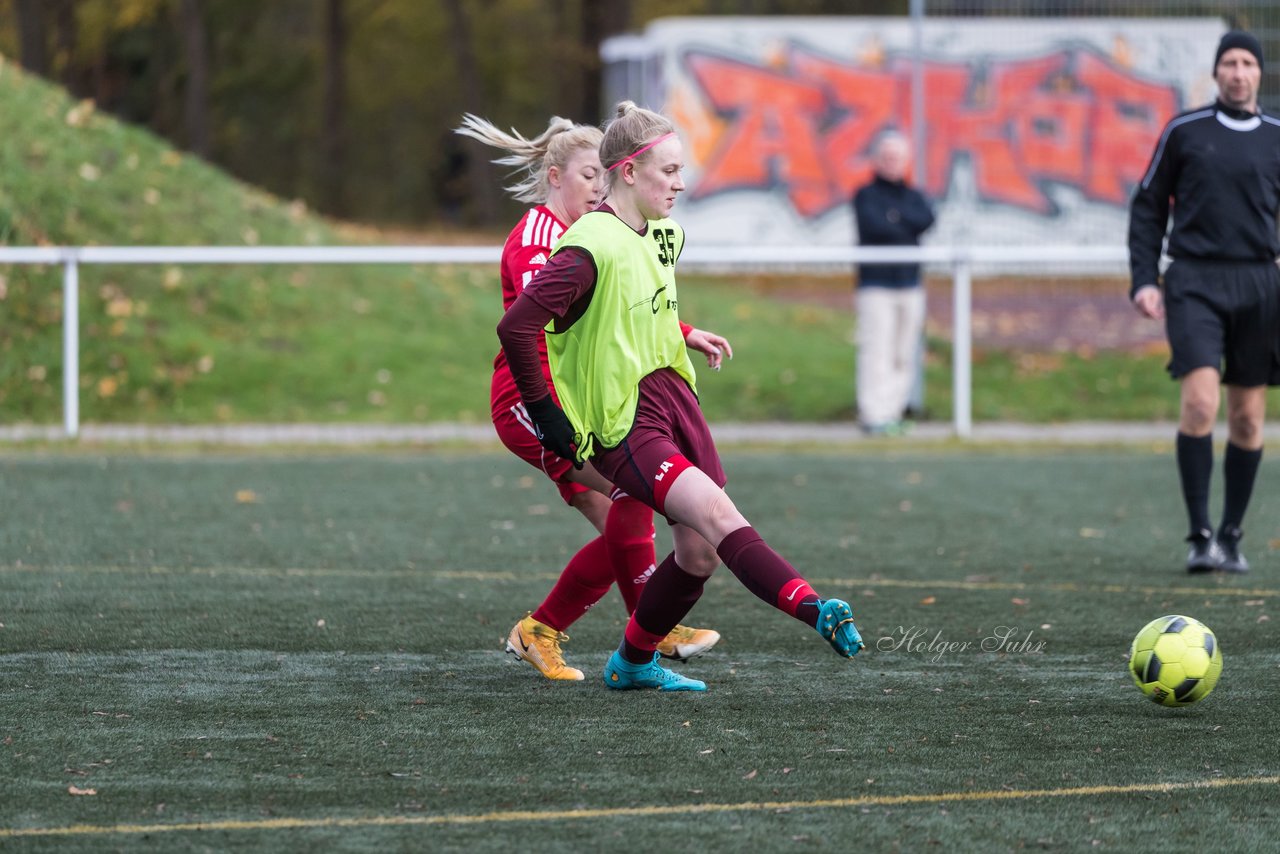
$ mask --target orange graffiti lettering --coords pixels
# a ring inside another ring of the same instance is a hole
[[[1092,48],[1072,46],[1037,57],[1006,61],[927,61],[923,69],[927,102],[926,189],[934,198],[946,198],[960,160],[968,162],[979,199],[1047,216],[1057,212],[1048,186],[1068,186],[1099,202],[1122,207],[1145,166],[1155,139],[1180,102],[1174,84],[1145,80],[1114,65]],[[848,202],[853,191],[870,177],[869,150],[877,134],[892,126],[910,133],[910,63],[902,57],[885,59],[883,66],[850,65],[795,46],[768,67],[700,51],[687,52],[683,60],[720,132],[709,148],[692,198],[703,199],[734,191],[783,191],[798,213],[810,219]]]

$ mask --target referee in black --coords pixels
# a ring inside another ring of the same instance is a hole
[[[1213,65],[1219,96],[1213,104],[1177,115],[1167,124],[1132,202],[1129,235],[1132,304],[1145,317],[1164,320],[1171,351],[1170,374],[1182,384],[1176,456],[1190,526],[1187,572],[1248,572],[1248,563],[1240,550],[1241,529],[1261,459],[1267,385],[1280,385],[1280,241],[1277,237],[1277,210],[1280,205],[1280,120],[1261,114],[1257,99],[1263,65],[1261,42],[1248,32],[1230,31],[1221,38]],[[1226,388],[1228,433],[1224,464],[1225,507],[1215,534],[1209,517],[1209,498],[1214,452],[1212,435],[1224,384]],[[1158,265],[1166,232],[1170,264],[1159,287]]]

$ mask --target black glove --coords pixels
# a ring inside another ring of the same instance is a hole
[[[556,404],[551,394],[531,404],[526,404],[526,408],[534,424],[537,438],[543,447],[560,457],[572,461],[577,469],[583,469],[583,463],[577,460],[574,446],[580,442],[580,438],[562,409]]]

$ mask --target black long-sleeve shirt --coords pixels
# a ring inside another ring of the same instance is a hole
[[[1274,261],[1280,250],[1280,240],[1277,236],[1277,210],[1280,206],[1280,119],[1233,109],[1219,102],[1173,117],[1159,138],[1150,164],[1132,199],[1128,241],[1132,281],[1130,297],[1142,286],[1157,284],[1159,260],[1172,206],[1173,221],[1168,240],[1168,255],[1175,259],[1258,262]]]
[[[927,199],[917,190],[900,181],[891,181],[877,176],[857,192],[853,201],[860,244],[874,246],[912,246],[918,244],[920,236],[934,224],[934,213]],[[920,284],[920,264],[861,264],[858,284],[885,287],[908,287]]]

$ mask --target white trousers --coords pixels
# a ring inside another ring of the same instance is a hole
[[[856,397],[859,421],[864,425],[876,426],[900,420],[907,406],[916,376],[919,345],[925,318],[925,293],[923,287],[894,288],[862,286],[855,291],[857,333]]]

